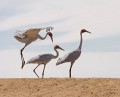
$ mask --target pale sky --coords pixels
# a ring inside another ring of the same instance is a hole
[[[119,9],[120,9],[120,0],[63,0],[65,1],[57,0],[0,0],[0,46],[0,78],[36,78],[36,76],[33,72],[33,70],[38,64],[29,64],[24,67],[22,71],[21,67],[20,50],[24,45],[13,38],[16,31],[21,29],[41,27],[53,26],[55,28],[52,32],[54,36],[54,43],[51,43],[49,36],[45,41],[38,40],[34,42],[27,47],[25,49],[23,53],[26,61],[30,58],[40,54],[46,53],[50,53],[55,54],[53,49],[55,44],[59,45],[66,50],[64,52],[59,50],[60,57],[69,52],[77,48],[79,44],[80,37],[79,34],[80,30],[84,28],[93,33],[88,35],[87,33],[83,35],[83,42],[82,53],[80,57],[74,64],[72,71],[72,77],[84,78],[91,77],[89,78],[96,77],[101,77],[120,78],[120,63],[119,59],[120,55],[120,13]],[[51,60],[51,62],[47,64],[45,72],[45,77],[49,78],[50,77],[69,77],[69,71],[70,63],[67,63],[56,66],[57,59]],[[43,67],[41,64],[36,71],[39,75],[41,77]],[[38,33],[43,36],[45,35],[45,31]]]

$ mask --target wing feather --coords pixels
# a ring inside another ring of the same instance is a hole
[[[59,58],[56,64],[57,65],[67,62],[72,62],[78,59],[81,53],[81,51],[76,50],[78,51],[73,51],[67,54],[63,57]]]

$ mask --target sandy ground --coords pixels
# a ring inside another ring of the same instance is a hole
[[[0,97],[120,97],[120,79],[107,79],[98,78],[100,79],[95,78],[79,79],[71,78],[73,79],[65,78],[46,78],[44,79],[0,79]]]

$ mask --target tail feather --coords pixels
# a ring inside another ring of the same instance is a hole
[[[57,65],[61,64],[65,62],[66,61],[62,60],[62,58],[59,58],[57,61],[56,65]]]
[[[28,61],[27,60],[26,64],[30,64],[32,62]]]

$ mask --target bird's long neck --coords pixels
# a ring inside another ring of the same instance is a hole
[[[80,44],[78,48],[78,50],[81,50],[82,46],[83,38],[82,37],[82,33],[80,31]]]
[[[56,53],[56,55],[53,55],[53,59],[57,58],[59,55],[59,53],[55,47],[54,49]]]
[[[46,33],[47,34],[43,37],[39,35],[39,39],[43,40],[46,39],[46,38],[48,34]]]

